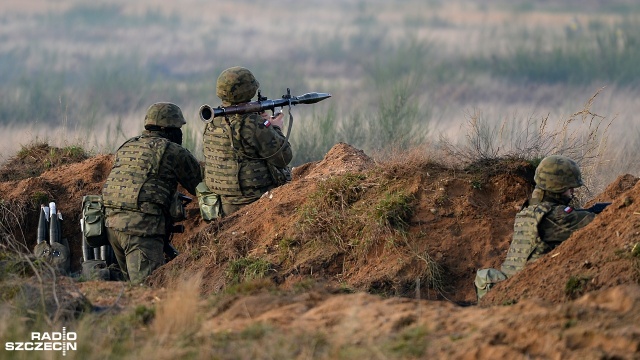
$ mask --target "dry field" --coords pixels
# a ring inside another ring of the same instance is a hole
[[[295,109],[296,122],[291,140],[299,151],[297,164],[320,159],[332,145],[341,140],[372,152],[395,138],[377,137],[379,133],[398,131],[418,134],[412,143],[436,143],[441,136],[464,142],[464,127],[474,113],[490,124],[519,123],[548,117],[550,122],[562,123],[603,87],[591,111],[612,121],[608,151],[601,160],[611,168],[637,170],[640,166],[632,159],[640,130],[637,80],[624,85],[604,77],[584,82],[540,82],[501,76],[477,69],[477,60],[510,55],[523,43],[536,43],[538,37],[542,49],[553,47],[557,39],[566,39],[570,32],[613,26],[635,14],[638,9],[631,1],[571,1],[558,5],[545,1],[490,2],[486,1],[325,1],[314,4],[285,0],[272,1],[267,6],[256,1],[196,1],[167,2],[158,0],[85,2],[25,0],[0,3],[0,52],[5,87],[0,87],[1,107],[22,110],[0,112],[0,161],[8,159],[22,146],[38,139],[60,146],[78,143],[96,153],[111,152],[123,140],[138,133],[145,109],[154,101],[174,101],[182,107],[188,119],[188,145],[199,157],[201,124],[197,113],[201,104],[218,105],[214,92],[215,77],[224,68],[240,64],[252,68],[261,81],[264,96],[279,97],[290,86],[295,95],[310,91],[332,92],[332,99],[316,106]],[[408,115],[393,107],[412,110]],[[318,125],[318,119],[329,119],[326,124]],[[370,124],[385,122],[380,128]]]

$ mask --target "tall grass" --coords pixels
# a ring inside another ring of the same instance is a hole
[[[312,111],[311,117],[307,116],[293,121],[296,121],[290,138],[290,142],[294,150],[294,157],[291,164],[295,166],[309,162],[320,160],[327,151],[335,144],[339,141],[347,141],[344,134],[339,128],[336,132],[336,124],[339,124],[337,111],[334,106],[330,106],[325,112]]]
[[[640,54],[640,21],[633,19],[626,19],[618,23],[610,25],[595,21],[585,24],[577,22],[571,26],[567,25],[563,34],[553,33],[541,29],[533,31],[521,31],[509,42],[512,44],[504,55],[492,55],[490,59],[478,60],[493,76],[506,78],[518,81],[523,80],[534,82],[574,84],[586,84],[599,83],[603,85],[619,84],[624,85],[635,85],[640,78],[640,69],[637,65]]]

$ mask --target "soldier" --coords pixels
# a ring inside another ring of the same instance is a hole
[[[145,129],[142,134],[128,140],[117,150],[114,165],[103,187],[102,193],[105,209],[105,222],[109,241],[114,250],[117,261],[124,275],[133,284],[142,283],[147,276],[164,263],[163,245],[170,232],[169,228],[172,224],[170,213],[171,202],[175,201],[178,182],[190,193],[195,195],[195,188],[202,180],[201,166],[190,152],[182,147],[182,132],[180,127],[186,123],[180,107],[171,103],[157,103],[150,106],[145,117],[144,125]]]
[[[290,145],[282,132],[283,117],[282,113],[270,117],[265,114],[252,113],[216,118],[205,126],[204,138],[205,174],[205,191],[212,192],[220,202],[219,207],[207,220],[220,216],[229,215],[244,206],[257,200],[266,192],[289,181],[291,176],[288,165],[292,158],[292,151]],[[248,69],[241,67],[233,67],[223,71],[217,79],[216,92],[224,107],[250,102],[259,88],[259,83]]]
[[[524,268],[526,263],[538,259],[542,255],[549,252],[565,240],[576,230],[585,226],[593,220],[596,215],[592,212],[574,209],[569,204],[574,194],[574,189],[584,185],[578,165],[572,160],[564,156],[554,155],[544,158],[536,169],[534,178],[536,186],[529,201],[524,205],[522,210],[516,215],[513,238],[505,260],[501,268],[502,272],[510,277]]]

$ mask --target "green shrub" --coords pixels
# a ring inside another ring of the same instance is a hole
[[[237,283],[250,280],[263,278],[272,270],[272,266],[268,261],[258,258],[244,257],[239,259],[230,261],[226,276],[231,280],[232,283]]]
[[[565,285],[565,295],[573,300],[583,294],[589,281],[592,278],[585,276],[571,276]]]
[[[400,191],[400,192],[387,193],[383,199],[382,198],[375,207],[375,216],[379,224],[399,229],[405,229],[408,225],[408,223],[414,212],[414,207],[413,203],[415,199],[412,195]]]

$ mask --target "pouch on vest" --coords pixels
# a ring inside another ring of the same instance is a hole
[[[81,228],[82,234],[87,244],[91,247],[98,247],[109,244],[105,226],[105,216],[102,197],[101,195],[87,195],[82,197],[82,209]]]
[[[292,178],[291,171],[289,167],[281,168],[275,166],[267,162],[267,166],[276,186],[280,186],[290,182]]]
[[[475,279],[474,283],[478,300],[478,301],[496,284],[507,279],[507,277],[502,271],[492,268],[487,268],[478,270]]]
[[[201,215],[204,220],[209,221],[218,218],[221,214],[221,200],[219,195],[211,191],[208,187],[205,182],[202,182],[197,185],[196,190]]]

